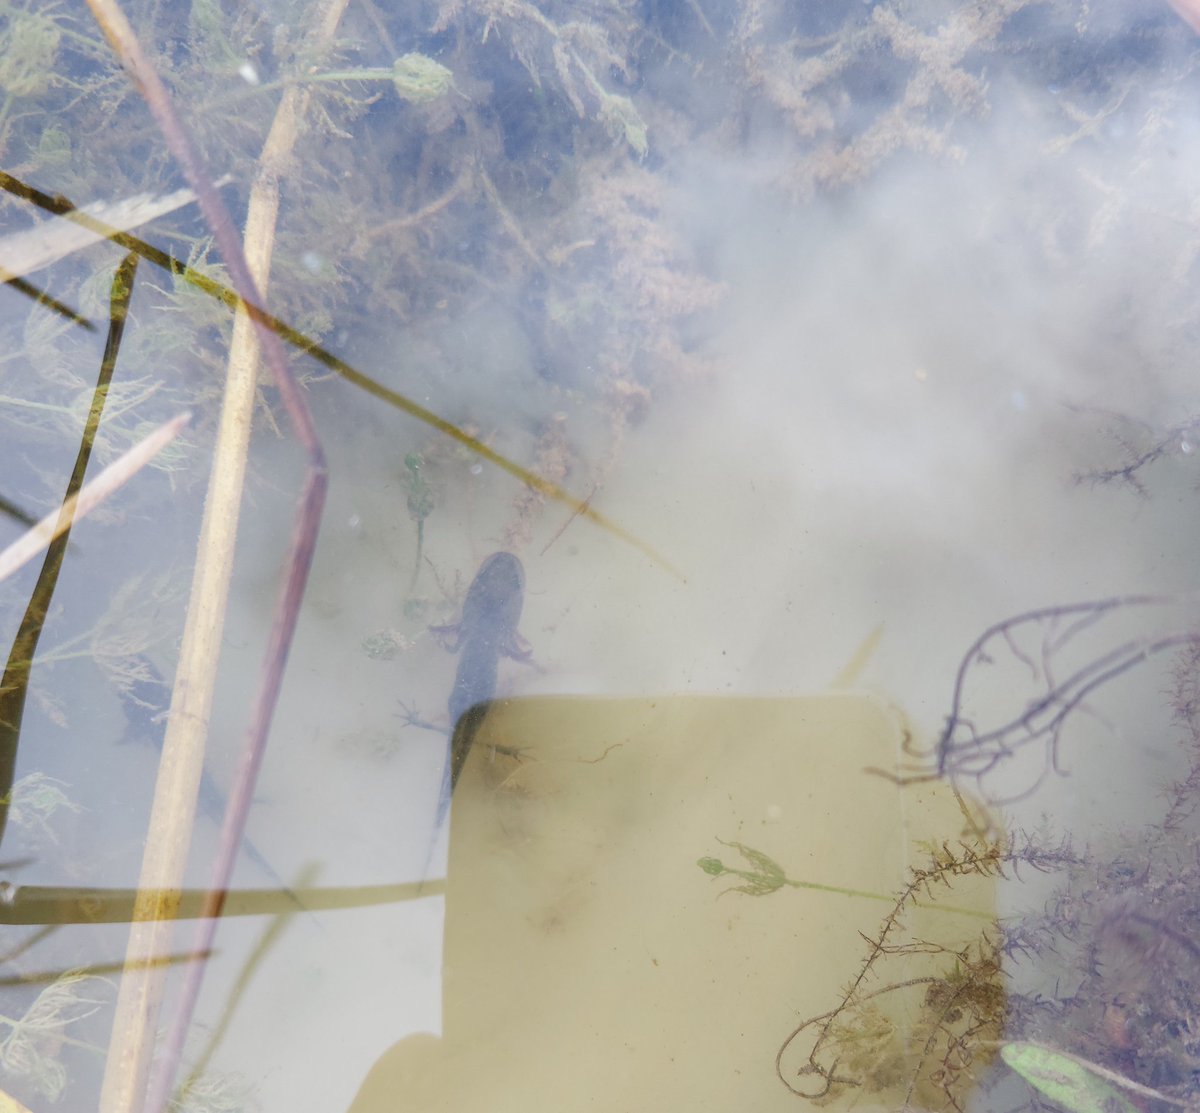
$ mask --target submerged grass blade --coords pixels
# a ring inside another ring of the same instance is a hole
[[[131,252],[120,263],[113,276],[110,299],[110,324],[104,353],[73,469],[68,480],[64,502],[57,514],[54,534],[14,641],[0,685],[0,840],[6,826],[13,785],[19,739],[32,664],[58,580],[76,510],[76,499],[81,489],[103,412],[122,339],[139,256]]]
[[[16,886],[0,882],[0,925],[133,923],[141,913],[138,904],[162,904],[171,899],[176,919],[199,919],[208,915],[205,889],[174,890],[158,893],[145,893],[137,889],[109,889],[78,887]],[[399,903],[444,892],[444,880],[427,883],[411,882],[378,885],[311,888],[241,889],[226,891],[221,912],[222,917],[243,917],[297,913],[298,905],[307,912],[345,910]],[[151,959],[149,965],[162,965],[162,959]]]
[[[567,490],[496,452],[460,427],[444,419],[407,396],[388,387],[360,371],[259,306],[243,302],[234,291],[143,240],[81,212],[70,203],[43,193],[0,169],[0,187],[49,212],[83,225],[188,282],[233,309],[240,306],[290,345],[319,362],[349,382],[391,406],[432,427],[525,484],[635,548],[662,569],[681,581],[687,580],[683,573],[645,542],[590,506],[589,499],[579,499]]]

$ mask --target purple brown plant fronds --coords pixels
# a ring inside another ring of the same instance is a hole
[[[1193,452],[1200,436],[1200,418],[1192,417],[1168,426],[1161,427],[1121,414],[1106,413],[1109,423],[1106,432],[1119,448],[1123,458],[1121,462],[1110,467],[1085,470],[1075,474],[1076,481],[1097,486],[1122,483],[1144,498],[1148,495],[1143,475],[1150,466],[1173,454]]]
[[[1187,819],[1195,813],[1200,802],[1200,644],[1192,643],[1182,649],[1177,655],[1172,677],[1173,683],[1170,692],[1174,719],[1186,733],[1180,744],[1188,755],[1188,771],[1167,789],[1168,808],[1161,827],[1165,835],[1179,831]]]
[[[1200,628],[1131,636],[1118,628],[1117,617],[1139,618],[1153,608],[1186,602],[1181,597],[1140,595],[1043,608],[1014,616],[988,627],[967,650],[957,671],[950,713],[935,750],[938,775],[971,780],[982,799],[992,804],[1010,803],[1028,797],[1052,771],[1064,776],[1061,752],[1064,729],[1079,713],[1099,715],[1087,701],[1094,693],[1150,658],[1171,649],[1200,644]],[[986,721],[968,709],[990,679],[1001,692],[995,701],[999,711],[988,710]],[[1027,751],[1041,751],[1040,767],[1031,781],[1015,761]],[[1020,772],[1024,788],[999,788],[999,779]]]

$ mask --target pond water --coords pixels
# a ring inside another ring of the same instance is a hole
[[[266,304],[326,459],[329,488],[265,749],[212,951],[197,958],[194,920],[150,936],[160,971],[131,973],[134,889],[161,875],[193,911],[209,885],[277,615],[310,461],[280,385],[264,361],[234,386],[236,284],[210,210],[104,34],[117,17],[0,0],[0,256],[2,548],[63,501],[91,412],[99,415],[87,481],[180,413],[188,425],[55,544],[0,582],[5,818],[0,882],[0,1091],[29,1109],[130,1110],[165,1072],[172,1024],[185,1027],[176,1109],[574,1106],[1023,1108],[1037,1094],[1068,1109],[1193,1102],[1198,980],[1195,514],[1196,39],[1188,3],[894,2],[443,5],[136,3],[125,8],[252,260],[270,259]],[[454,738],[467,755],[446,826],[438,823],[456,683],[488,713]],[[476,595],[473,578],[495,551],[519,557],[524,584]],[[103,234],[75,242],[64,200],[94,209]],[[113,277],[138,257],[126,318]],[[184,1005],[184,978],[199,963],[205,976],[194,1008]],[[225,496],[209,488],[215,460],[232,469]],[[95,401],[108,344],[112,385]]]

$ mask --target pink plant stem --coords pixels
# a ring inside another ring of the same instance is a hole
[[[1175,11],[1195,32],[1200,33],[1200,0],[1167,0]]]
[[[307,474],[296,518],[285,580],[275,614],[263,668],[263,674],[235,780],[230,793],[206,903],[207,918],[200,921],[195,944],[197,953],[210,950],[250,805],[314,553],[327,487],[327,465],[311,416],[289,367],[281,340],[257,308],[261,301],[233,224],[187,130],[175,110],[168,93],[115,0],[88,0],[89,7],[147,104],[185,176],[212,231],[242,305],[254,321],[265,360],[269,366],[297,436],[308,457]],[[205,971],[205,963],[189,967],[174,1019],[144,1106],[155,1113],[166,1107]]]

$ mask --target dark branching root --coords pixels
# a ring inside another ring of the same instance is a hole
[[[1085,470],[1076,474],[1076,481],[1094,486],[1121,485],[1143,497],[1148,497],[1147,475],[1155,465],[1174,456],[1191,456],[1200,440],[1200,417],[1190,417],[1180,422],[1159,426],[1121,414],[1099,411],[1106,420],[1106,434],[1116,446],[1121,458],[1118,462]]]
[[[1196,596],[1134,595],[1037,609],[1008,618],[987,628],[964,654],[956,674],[949,714],[936,745],[923,751],[907,740],[903,751],[914,760],[891,771],[871,768],[871,772],[903,785],[947,778],[957,787],[969,789],[986,806],[1001,806],[1030,798],[1050,774],[1068,775],[1063,749],[1067,728],[1084,715],[1106,727],[1107,723],[1092,698],[1108,685],[1152,659],[1179,649],[1193,662],[1200,645],[1200,626],[1146,632],[1135,627],[1153,626],[1155,614],[1197,604]],[[987,705],[992,722],[980,722],[972,709],[975,704]]]

